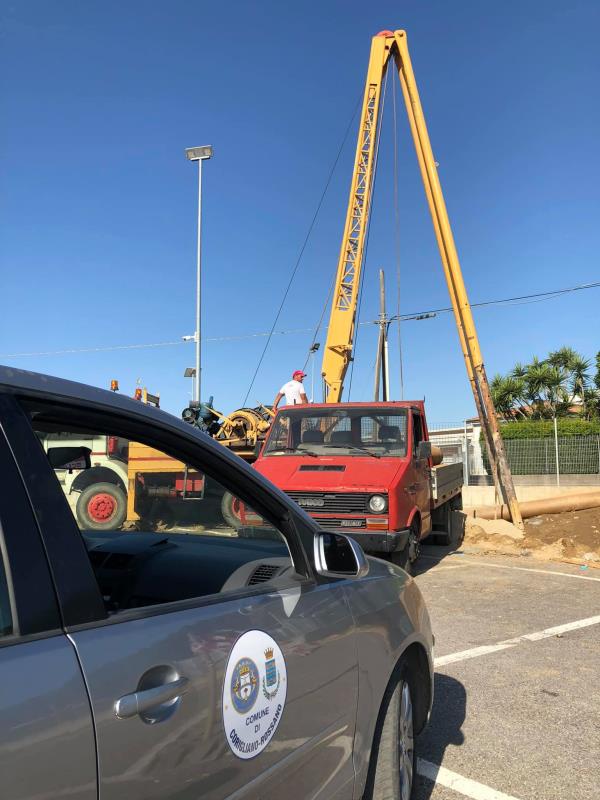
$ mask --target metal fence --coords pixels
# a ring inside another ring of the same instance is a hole
[[[545,485],[600,485],[600,435],[595,435],[547,437],[534,439],[509,439],[504,442],[508,460],[516,484]],[[481,439],[479,422],[467,421],[459,424],[436,424],[429,427],[432,443],[441,447],[444,454],[444,463],[462,463],[467,485],[492,485],[492,479],[485,446]]]

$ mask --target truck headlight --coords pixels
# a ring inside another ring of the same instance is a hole
[[[368,507],[371,512],[378,513],[382,513],[386,511],[388,506],[388,502],[386,497],[382,495],[376,494],[371,496],[368,502]]]

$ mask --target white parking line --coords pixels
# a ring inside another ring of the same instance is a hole
[[[556,571],[505,565],[496,564],[488,562],[476,561],[471,561],[465,560],[463,565],[478,566],[484,566],[501,569],[505,569],[523,571],[544,574],[544,575],[565,577],[597,582],[600,582],[600,577],[589,576],[571,573],[567,573]]]
[[[439,657],[434,660],[434,666],[437,667],[505,650],[527,641],[537,641],[594,625],[600,624],[600,615],[553,627],[505,640],[496,644],[480,646]]]
[[[455,791],[474,800],[518,800],[518,798],[493,789],[476,781],[464,777],[450,770],[422,759],[417,758],[417,772],[432,781]]]

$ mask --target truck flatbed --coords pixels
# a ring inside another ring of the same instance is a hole
[[[461,493],[463,484],[463,465],[460,463],[446,464],[442,464],[435,466],[431,469],[431,497],[432,509],[436,509],[441,505],[445,503],[453,497]]]

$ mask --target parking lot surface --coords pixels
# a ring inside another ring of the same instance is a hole
[[[420,800],[455,800],[464,796],[481,800],[577,800],[600,797],[600,583],[600,570],[584,570],[568,564],[549,564],[522,558],[453,553],[439,547],[424,547],[416,579],[427,602],[436,639],[436,693],[431,723],[418,742],[418,775],[415,797]]]

